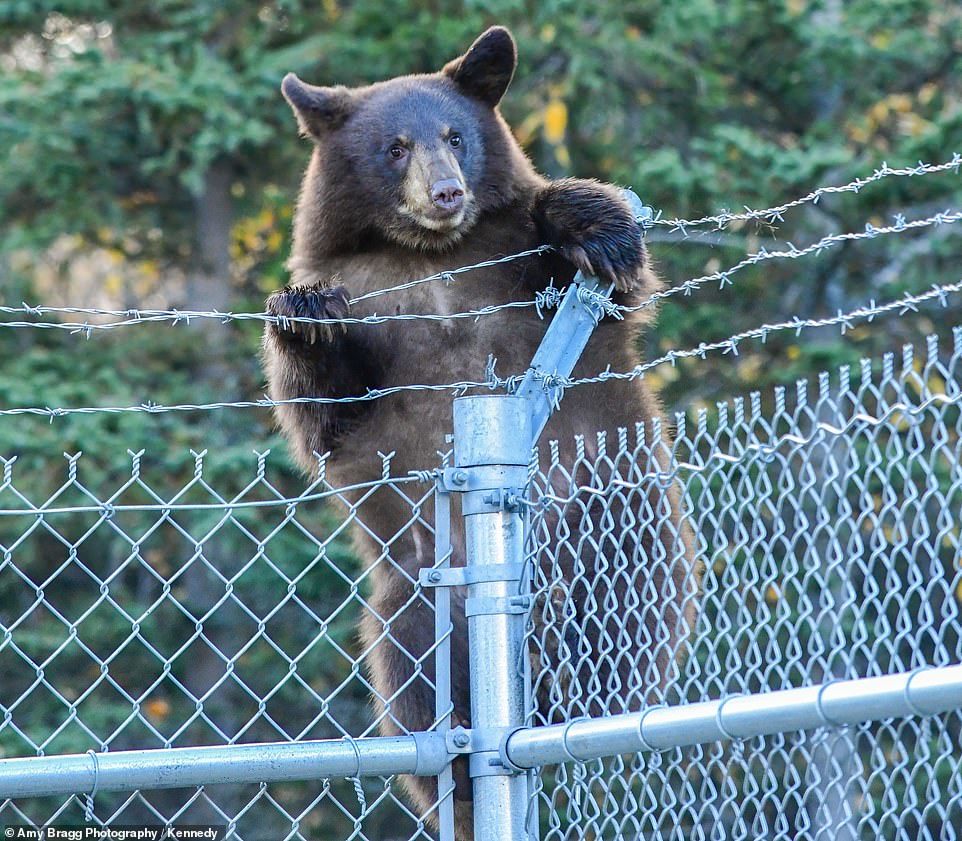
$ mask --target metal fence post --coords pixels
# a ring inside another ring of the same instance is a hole
[[[463,573],[467,591],[465,610],[468,622],[470,679],[472,700],[470,744],[456,746],[470,751],[470,771],[473,783],[475,841],[521,841],[525,836],[525,824],[528,808],[528,778],[503,765],[499,750],[505,732],[524,724],[525,704],[524,674],[519,668],[529,596],[521,592],[523,561],[523,520],[517,496],[524,490],[531,450],[530,403],[523,398],[507,395],[461,397],[454,404],[454,466],[449,479],[463,488],[462,503],[466,541],[466,566]]]
[[[502,747],[510,731],[523,726],[527,709],[523,645],[525,621],[531,606],[528,577],[524,575],[524,521],[522,513],[532,449],[561,398],[563,386],[599,321],[605,316],[611,290],[578,272],[565,294],[527,372],[515,394],[470,396],[454,400],[454,466],[444,470],[443,485],[461,492],[465,528],[466,567],[462,570],[450,570],[433,579],[439,584],[466,584],[465,614],[468,624],[471,701],[471,731],[451,731],[449,749],[469,753],[474,803],[475,841],[520,841],[527,838],[530,793],[528,778],[506,762]],[[623,193],[639,220],[652,214],[630,190]]]

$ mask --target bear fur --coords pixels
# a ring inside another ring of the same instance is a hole
[[[359,88],[311,86],[288,74],[281,87],[313,149],[296,208],[289,286],[269,297],[266,308],[274,315],[325,318],[395,313],[452,313],[532,298],[550,283],[565,285],[579,268],[614,284],[616,303],[632,305],[658,288],[633,214],[617,188],[591,180],[545,178],[535,171],[497,109],[517,65],[515,44],[508,30],[496,26],[482,34],[466,52],[435,73],[405,76]],[[335,326],[267,324],[263,345],[264,366],[272,399],[355,396],[394,385],[477,380],[489,354],[497,358],[501,372],[522,373],[528,365],[548,326],[532,309],[508,310],[482,318]],[[370,569],[370,591],[360,626],[362,651],[384,735],[428,729],[435,723],[433,594],[416,587],[418,570],[434,563],[430,510],[412,525],[411,503],[382,487],[358,511],[366,530],[356,536],[358,550]],[[380,478],[380,452],[394,452],[394,475],[435,467],[452,420],[449,392],[402,392],[372,401],[334,405],[296,404],[276,407],[276,418],[302,468],[316,471],[318,454],[333,453],[326,472],[336,487]],[[669,639],[668,651],[689,632],[694,582],[690,548],[675,490],[651,488],[647,503],[674,525],[638,539],[647,548],[628,584],[615,585],[615,598],[654,596],[664,629],[635,628],[631,639]],[[569,390],[542,438],[558,440],[564,464],[574,462],[575,436],[585,436],[590,451],[595,431],[629,426],[659,417],[659,403],[642,381],[613,381]],[[575,371],[575,377],[634,367],[638,331],[651,309],[599,324]],[[464,592],[452,591],[452,688],[456,722],[471,726]],[[350,300],[381,288],[543,245],[553,246],[550,252],[471,271],[449,283],[433,282],[351,304]],[[587,589],[571,587],[568,593],[551,592],[548,601],[566,601],[582,641],[582,669],[605,670],[591,654],[598,641],[597,622],[583,622]],[[584,709],[588,714],[637,709],[647,698],[632,675],[585,674],[573,676],[598,686],[627,685],[615,705],[600,701]],[[458,838],[471,838],[470,784],[464,759],[455,761]],[[434,778],[408,778],[404,782],[416,806],[434,822],[437,787]],[[655,659],[643,650],[614,668],[644,673]],[[668,573],[645,570],[646,557],[682,557]],[[464,537],[452,528],[453,566],[464,565]],[[571,582],[577,557],[552,578]],[[661,652],[654,667],[664,676],[672,655]],[[570,511],[575,532],[582,514]]]

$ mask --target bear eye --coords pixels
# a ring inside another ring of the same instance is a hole
[[[393,159],[398,160],[402,158],[406,155],[406,149],[402,146],[398,144],[395,144],[390,147],[389,152],[390,155]]]
[[[462,136],[456,132],[449,135],[448,141],[451,147],[456,148],[462,145]]]

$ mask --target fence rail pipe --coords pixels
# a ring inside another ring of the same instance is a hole
[[[667,707],[597,719],[586,719],[567,724],[519,730],[510,735],[502,749],[508,761],[516,767],[526,769],[574,760],[585,761],[620,754],[673,748],[732,739],[744,739],[777,733],[845,725],[899,717],[931,715],[962,708],[962,665],[928,668],[885,676],[832,682],[816,686],[731,697],[714,701]]]
[[[63,795],[94,791],[132,791],[220,784],[237,784],[292,781],[319,778],[401,774],[438,775],[450,760],[443,733],[425,733],[408,736],[306,741],[297,743],[270,743],[140,750],[37,757],[0,759],[0,801],[10,798]]]

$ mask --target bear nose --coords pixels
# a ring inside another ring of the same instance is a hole
[[[453,213],[460,209],[463,203],[464,191],[459,180],[453,178],[440,180],[434,183],[431,189],[431,197],[434,203],[438,208]]]

